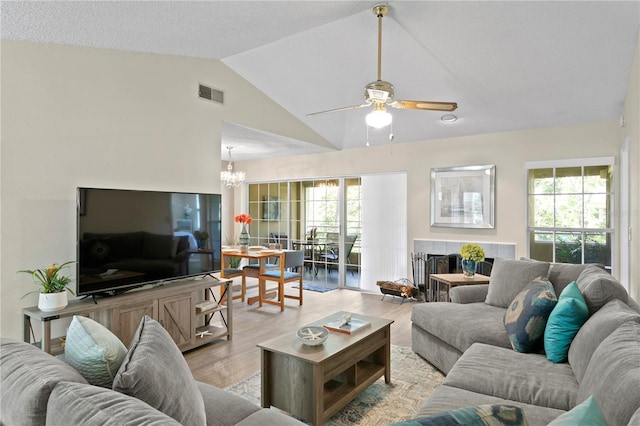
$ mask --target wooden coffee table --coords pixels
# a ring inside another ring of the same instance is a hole
[[[331,331],[327,340],[320,346],[306,346],[297,340],[295,330],[256,345],[261,348],[262,365],[261,384],[261,405],[266,408],[272,406],[279,408],[293,415],[311,422],[315,425],[321,425],[326,419],[345,406],[361,392],[384,375],[386,384],[391,382],[390,361],[390,325],[395,321],[353,313],[353,317],[369,321],[371,326],[361,329],[350,335]],[[308,324],[320,326],[343,316],[346,312],[339,312]]]

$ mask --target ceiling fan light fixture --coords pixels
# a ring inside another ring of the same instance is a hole
[[[374,106],[374,110],[367,114],[366,118],[366,122],[368,126],[378,129],[388,126],[392,123],[392,115],[382,106]]]

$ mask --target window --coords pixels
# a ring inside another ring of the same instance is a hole
[[[602,263],[610,270],[612,263],[612,252],[614,231],[612,220],[613,196],[613,158],[603,158],[550,162],[533,162],[527,164],[528,198],[528,251],[531,258],[553,262],[578,264],[587,263]]]

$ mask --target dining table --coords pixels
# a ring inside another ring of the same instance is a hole
[[[226,248],[221,249],[221,264],[226,266],[225,257],[236,257],[248,259],[255,259],[259,261],[258,283],[258,295],[247,298],[247,303],[251,305],[258,301],[260,308],[264,303],[277,304],[271,300],[277,296],[277,291],[266,291],[266,281],[259,278],[266,270],[267,259],[278,257],[278,265],[284,262],[284,250],[269,249],[261,246],[250,246],[246,249]],[[221,278],[225,278],[224,273],[224,266],[221,270]]]

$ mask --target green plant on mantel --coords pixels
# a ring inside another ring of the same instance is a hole
[[[20,273],[27,273],[31,275],[35,285],[39,286],[40,290],[36,290],[27,293],[21,298],[23,298],[32,293],[58,293],[66,290],[75,296],[75,293],[67,286],[71,280],[69,277],[61,275],[60,273],[62,269],[71,264],[75,263],[75,261],[68,261],[60,265],[56,264],[53,264],[48,267],[43,269],[23,270],[17,271]]]
[[[470,260],[478,262],[484,261],[485,257],[485,252],[483,248],[477,244],[469,243],[462,246],[460,250],[461,255],[462,259],[466,260]]]

